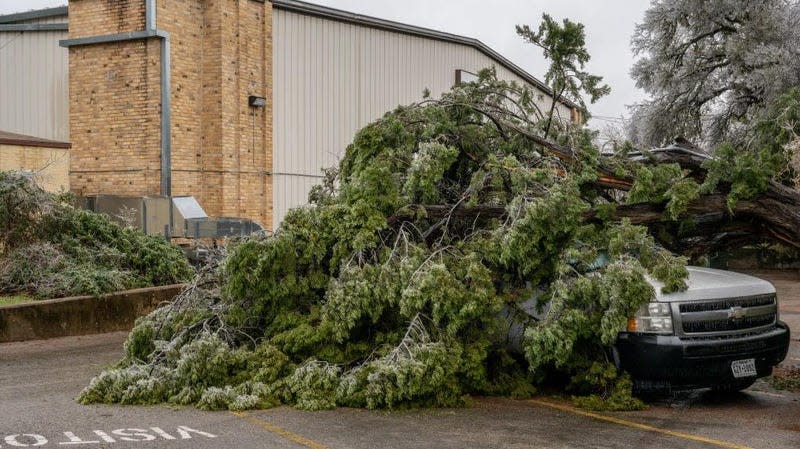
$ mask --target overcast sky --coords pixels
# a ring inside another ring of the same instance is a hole
[[[587,45],[592,58],[589,64],[589,71],[602,76],[612,88],[612,94],[589,107],[592,114],[599,118],[620,116],[627,113],[625,106],[643,98],[644,94],[636,89],[629,73],[633,58],[629,45],[634,25],[641,20],[649,2],[645,0],[492,0],[402,0],[310,0],[314,3],[381,18],[477,38],[532,74],[542,79],[547,66],[539,50],[531,45],[523,43],[514,30],[515,24],[528,24],[535,28],[541,19],[541,13],[546,12],[558,19],[567,18],[584,24],[586,28]],[[66,4],[65,0],[0,0],[0,14],[23,11]]]

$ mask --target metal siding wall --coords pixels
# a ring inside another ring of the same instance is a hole
[[[277,227],[289,209],[306,203],[308,192],[321,178],[322,168],[336,165],[358,129],[398,106],[421,100],[423,89],[428,88],[434,98],[453,87],[457,68],[474,72],[495,64],[499,78],[525,83],[522,79],[472,47],[325,19],[277,9],[273,12],[273,78],[274,82],[273,149],[273,226]],[[569,110],[563,106],[559,109],[569,118]]]
[[[68,20],[68,16],[52,16],[48,17],[44,17],[32,19],[24,20],[15,22],[13,23],[26,24],[39,24],[62,23],[67,23]]]
[[[0,126],[1,130],[61,141],[69,141],[68,92],[68,50],[58,46],[58,40],[67,38],[67,31],[38,31],[36,32],[0,32]]]

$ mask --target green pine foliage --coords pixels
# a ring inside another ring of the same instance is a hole
[[[761,112],[760,117],[749,127],[748,140],[745,144],[736,145],[725,141],[714,149],[714,157],[703,163],[708,175],[701,187],[701,193],[710,193],[717,189],[727,190],[727,204],[730,211],[741,201],[751,200],[768,189],[771,182],[782,183],[796,188],[800,183],[800,88],[794,87],[787,90]]]
[[[769,183],[776,175],[780,167],[785,166],[785,161],[782,153],[776,153],[765,147],[741,151],[733,145],[725,143],[716,148],[714,158],[707,161],[705,165],[708,170],[708,174],[702,188],[703,192],[712,192],[723,182],[730,185],[727,200],[728,209],[732,209],[739,201],[748,200],[767,190]]]
[[[394,110],[357,133],[338,169],[328,171],[325,181],[310,194],[311,205],[291,211],[273,236],[248,238],[233,245],[219,265],[205,268],[177,300],[141,319],[129,336],[124,361],[99,376],[81,393],[80,402],[193,404],[208,409],[240,409],[285,403],[304,409],[324,409],[339,406],[390,408],[464,405],[473,394],[530,396],[539,384],[604,369],[601,374],[585,375],[567,387],[571,393],[612,401],[614,408],[637,408],[641,404],[631,397],[630,381],[607,368],[605,352],[630,315],[655,295],[648,276],[663,282],[665,292],[685,288],[686,260],[659,248],[643,227],[614,220],[610,203],[591,186],[602,158],[585,129],[564,130],[558,139],[576,150],[576,163],[560,161],[529,138],[542,130],[526,118],[534,115],[533,94],[522,86],[497,80],[492,71],[484,71],[477,82],[459,85],[442,97]],[[639,200],[667,201],[686,194],[668,181],[684,175],[672,167],[654,168],[654,186],[640,186]],[[524,336],[516,349],[508,345],[509,322],[500,316],[503,310],[516,310],[537,291],[543,317],[523,316]],[[486,206],[505,211],[502,216],[481,212]],[[433,214],[431,205],[447,206]]]
[[[617,411],[640,410],[646,407],[641,400],[632,396],[631,391],[633,386],[630,378],[626,375],[619,376],[614,366],[607,363],[595,362],[588,368],[572,378],[572,385],[576,390],[590,393],[582,396],[573,396],[573,401],[578,407],[598,411]],[[596,393],[599,389],[603,393]]]
[[[73,207],[69,197],[46,192],[36,185],[32,178],[20,173],[0,172],[0,221],[3,225],[0,231],[0,293],[7,294],[25,293],[37,298],[49,298],[89,294],[93,295],[133,288],[172,284],[186,281],[194,272],[181,250],[156,236],[148,236],[138,230],[117,225],[106,216]]]
[[[665,204],[665,218],[676,221],[685,212],[689,203],[697,198],[701,191],[701,186],[684,171],[676,162],[672,164],[661,164],[653,166],[640,166],[636,171],[635,181],[628,195],[627,200],[629,204],[648,202]]]

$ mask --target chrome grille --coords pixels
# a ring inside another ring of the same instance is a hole
[[[773,294],[761,295],[749,297],[733,298],[709,302],[693,302],[680,304],[680,312],[697,312],[729,309],[736,306],[743,307],[754,307],[775,304],[777,297]]]
[[[774,325],[777,317],[777,303],[775,294],[744,297],[719,300],[682,303],[678,305],[680,316],[681,327],[684,334],[707,334],[732,331],[743,332]]]

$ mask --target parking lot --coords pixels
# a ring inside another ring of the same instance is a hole
[[[528,400],[477,398],[472,408],[378,412],[343,408],[321,412],[304,412],[285,407],[244,413],[204,412],[191,408],[156,406],[82,406],[73,399],[95,374],[121,357],[124,332],[0,345],[0,448],[43,446],[206,448],[354,448],[395,447],[399,448],[528,447],[564,448],[585,447],[664,447],[687,448],[718,447],[800,447],[800,395],[774,390],[761,381],[745,392],[725,397],[702,391],[660,399],[643,412],[593,413],[573,408],[566,400],[543,396]],[[800,281],[795,273],[760,273],[775,283],[782,299],[781,316],[795,329],[800,329]],[[797,336],[793,336],[787,364],[800,365]]]

